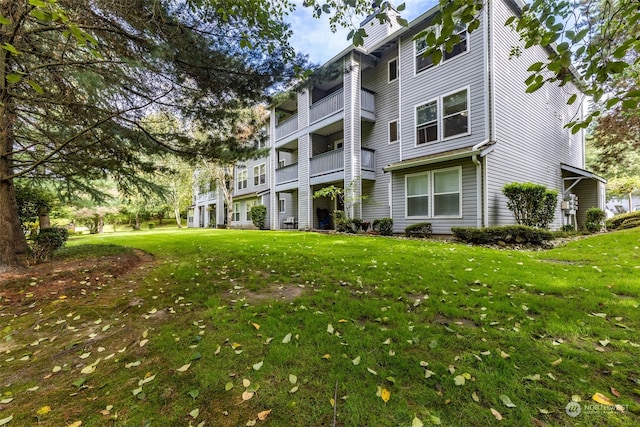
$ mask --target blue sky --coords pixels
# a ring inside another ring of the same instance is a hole
[[[297,52],[308,54],[312,63],[322,64],[334,56],[350,44],[346,37],[350,29],[340,29],[335,33],[331,32],[327,16],[316,20],[312,15],[312,9],[303,7],[302,0],[295,0],[296,6],[295,12],[287,18],[292,27],[293,35],[291,42]],[[405,0],[406,9],[401,13],[402,17],[410,21],[429,9],[435,4],[435,0]],[[360,20],[356,20],[355,25],[359,24]],[[401,4],[400,1],[393,4]]]

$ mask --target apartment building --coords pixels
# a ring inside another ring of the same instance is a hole
[[[447,234],[455,226],[485,226],[509,224],[515,222],[500,189],[508,182],[534,182],[558,190],[561,200],[578,200],[578,209],[559,203],[553,228],[575,222],[580,226],[589,207],[605,208],[604,180],[584,169],[584,132],[573,133],[563,125],[583,114],[581,103],[567,104],[570,95],[581,93],[575,83],[559,87],[547,85],[533,94],[525,93],[528,66],[547,57],[547,49],[537,46],[526,50],[518,57],[510,57],[511,48],[519,44],[518,36],[503,23],[524,4],[508,0],[489,0],[481,12],[481,26],[470,34],[464,26],[457,28],[460,41],[451,52],[443,51],[443,60],[437,65],[424,55],[426,40],[415,37],[430,25],[437,8],[430,9],[406,26],[381,24],[371,17],[362,23],[368,34],[363,47],[347,47],[324,65],[342,70],[334,77],[292,94],[287,100],[272,106],[269,135],[270,157],[263,159],[267,170],[264,185],[238,188],[238,219],[231,226],[245,226],[247,202],[267,205],[270,229],[288,228],[293,217],[297,229],[321,229],[331,227],[331,212],[346,209],[352,217],[368,220],[390,216],[394,221],[394,231],[401,233],[408,224],[430,221],[435,234]],[[312,197],[317,190],[332,185],[345,189],[346,201]],[[255,176],[254,163],[235,171],[240,183]]]

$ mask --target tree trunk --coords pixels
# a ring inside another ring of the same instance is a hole
[[[178,207],[174,207],[174,213],[176,221],[178,228],[182,228],[181,222],[181,218],[180,211]]]
[[[102,234],[104,230],[104,217],[103,215],[99,215],[98,220],[97,232],[98,234]]]
[[[140,230],[140,221],[139,212],[136,212],[135,217],[135,221],[134,230]]]
[[[632,202],[632,192],[629,192],[628,195],[628,200],[629,212],[631,212],[633,211]]]
[[[38,218],[39,226],[40,230],[51,227],[51,224],[48,209],[43,207],[44,208],[40,208],[40,210],[38,213]]]

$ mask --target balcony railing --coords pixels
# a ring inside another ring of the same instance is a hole
[[[311,105],[310,110],[310,123],[314,123],[339,111],[344,108],[344,93],[343,89],[341,89],[325,97]]]
[[[368,112],[373,113],[375,113],[375,95],[372,93],[364,89],[361,89],[361,109]]]
[[[315,156],[310,159],[310,175],[314,176],[341,170],[344,169],[344,151],[341,147],[340,149],[329,151]]]
[[[371,149],[362,147],[361,150],[361,169],[366,170],[375,171],[375,150]]]
[[[288,135],[298,130],[298,114],[296,113],[289,117],[285,120],[280,123],[276,126],[276,139],[279,139]]]
[[[279,168],[275,170],[276,176],[276,184],[279,184],[287,182],[294,181],[298,179],[298,163],[293,164],[289,165]]]

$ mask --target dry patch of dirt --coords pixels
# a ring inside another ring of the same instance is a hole
[[[254,291],[242,288],[243,289],[234,289],[232,302],[242,301],[248,303],[256,303],[271,300],[290,301],[301,296],[306,291],[304,286],[273,284],[258,291]]]
[[[474,328],[477,328],[478,326],[476,323],[468,319],[463,318],[459,319],[451,319],[439,314],[437,314],[434,319],[434,322],[438,324],[447,326],[452,325],[462,326]]]
[[[56,260],[38,265],[0,274],[0,306],[7,307],[15,307],[33,304],[55,299],[65,299],[71,297],[83,295],[87,288],[94,287],[106,288],[115,280],[124,276],[135,270],[149,266],[153,260],[153,256],[142,251],[136,250],[129,253],[109,256],[93,257],[89,255],[84,259]]]

